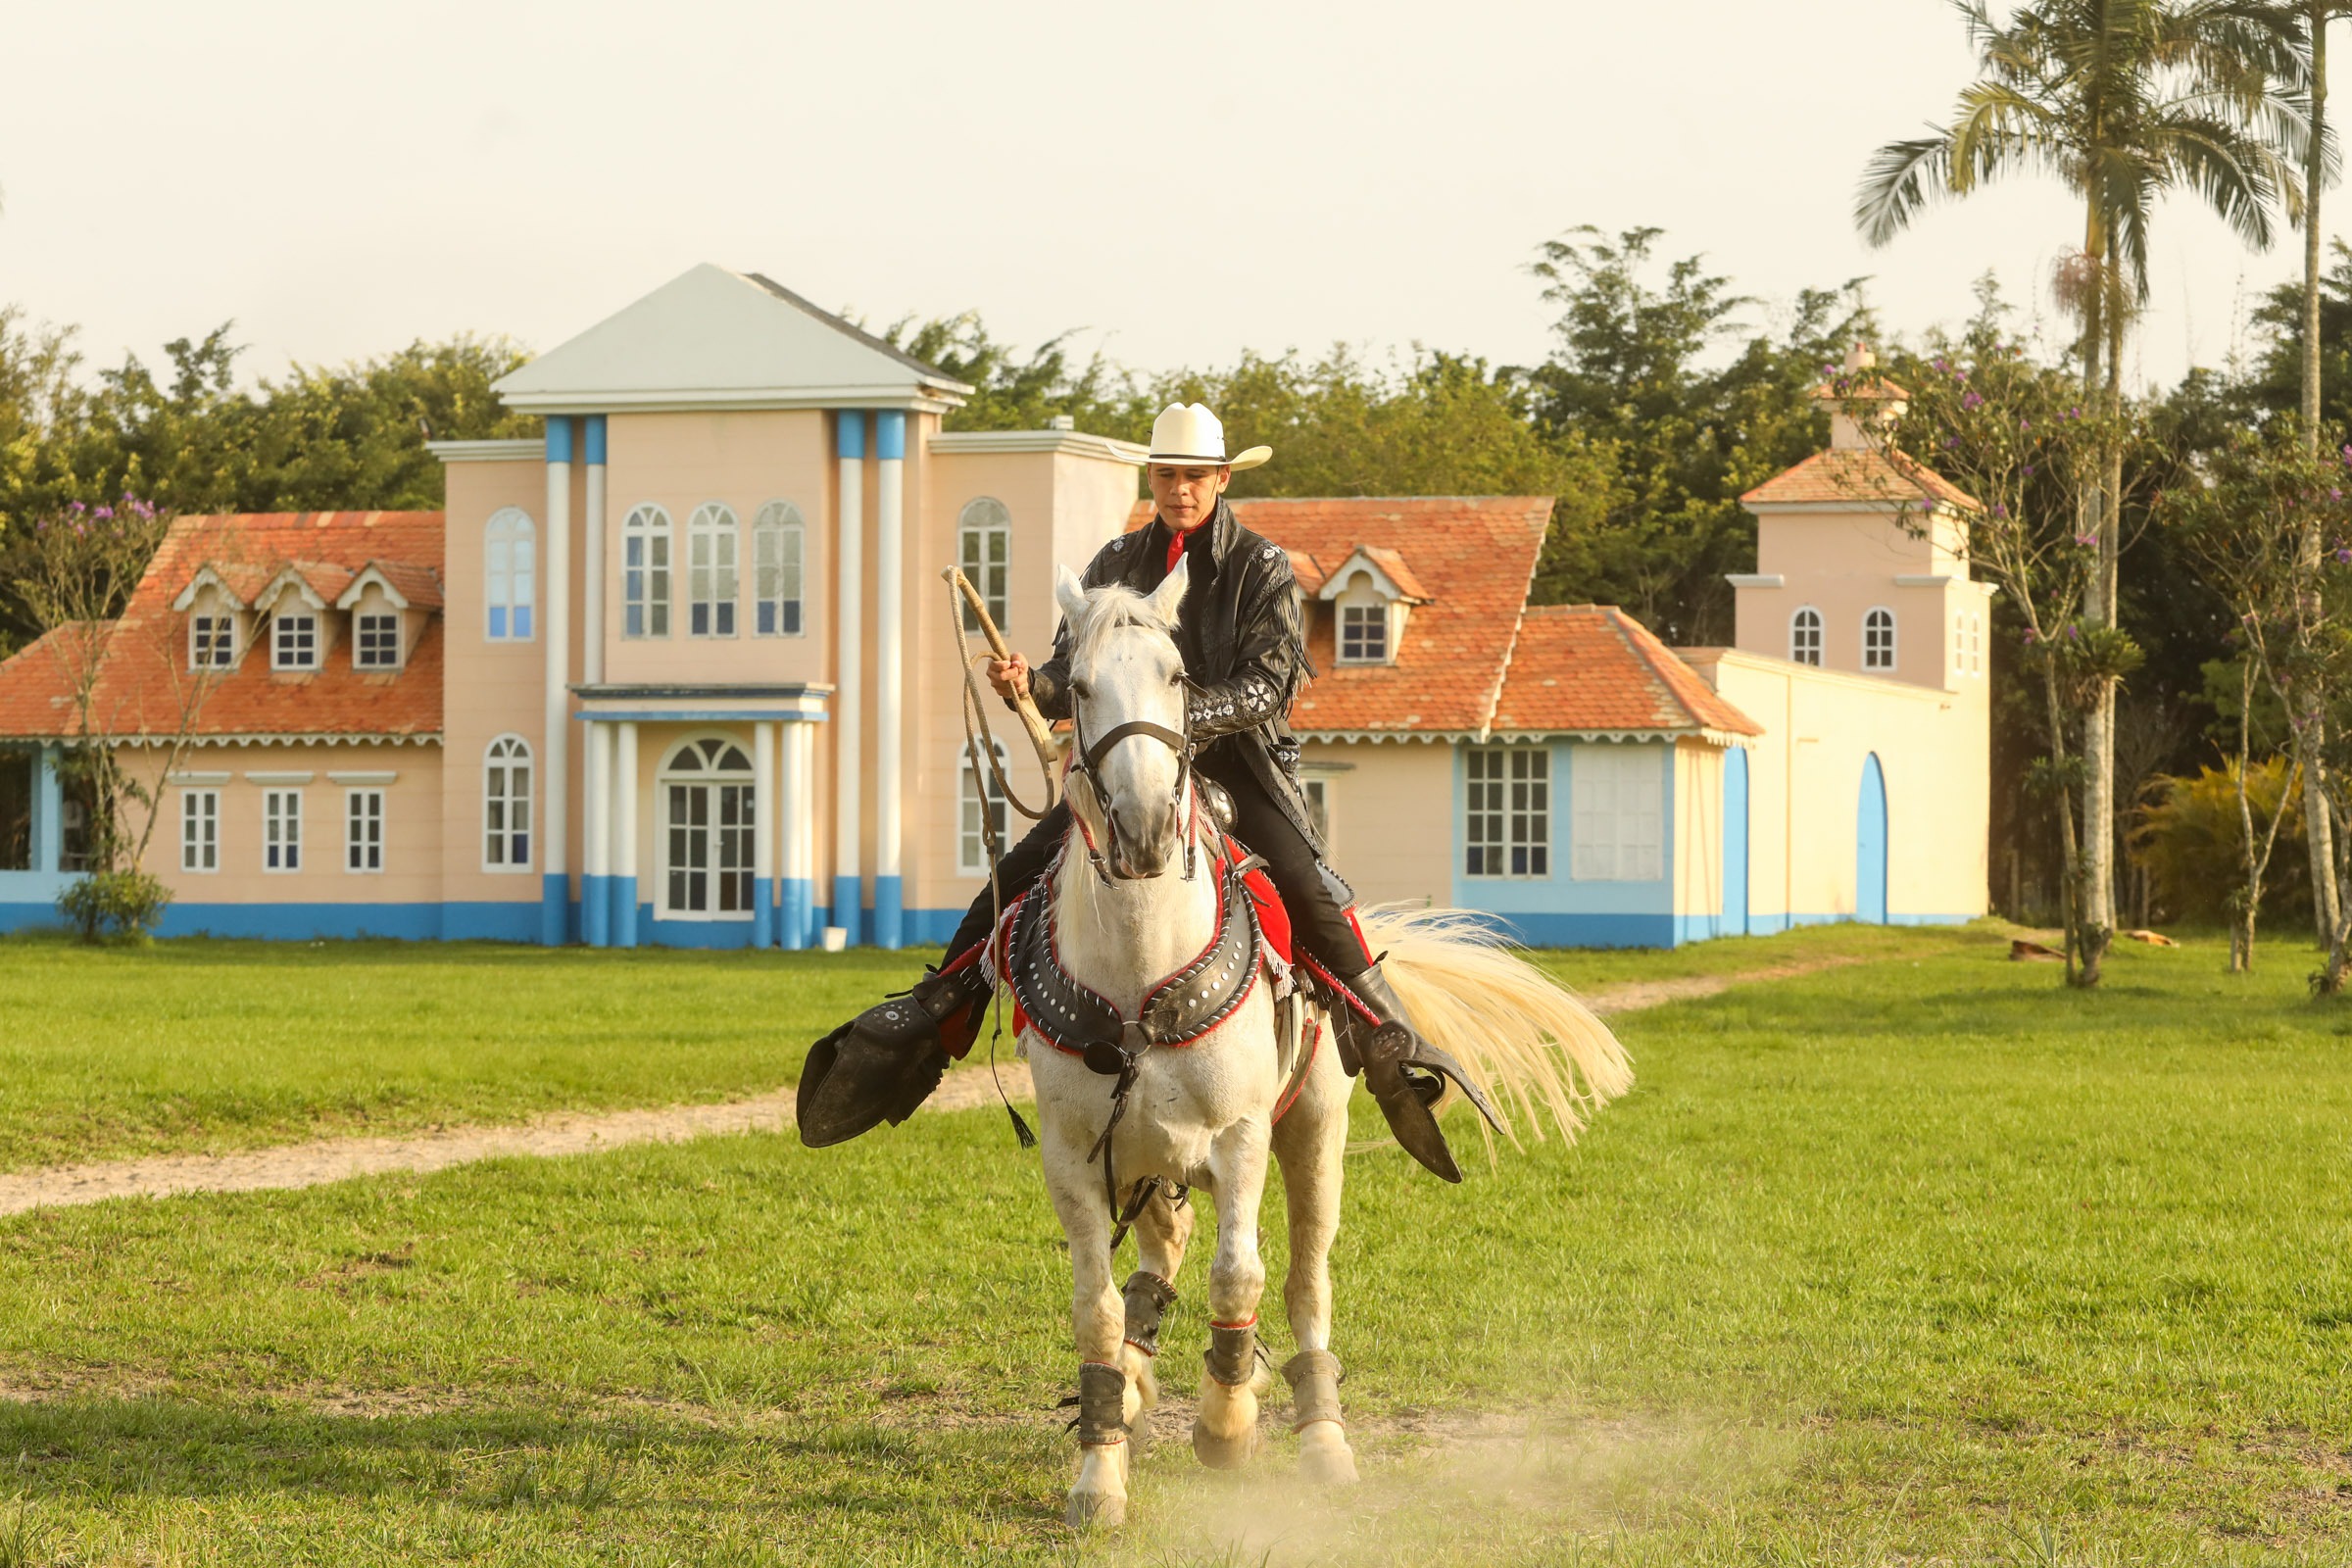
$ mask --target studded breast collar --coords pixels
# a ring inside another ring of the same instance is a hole
[[[1184,1047],[1208,1034],[1234,1012],[1250,995],[1263,967],[1262,940],[1253,905],[1241,879],[1255,861],[1227,853],[1212,861],[1219,901],[1216,932],[1199,956],[1148,992],[1136,1020],[1125,1019],[1110,1003],[1069,975],[1058,959],[1049,873],[1024,896],[1011,912],[1007,966],[1014,996],[1031,1027],[1065,1054],[1088,1056],[1090,1046],[1134,1054],[1153,1046]]]

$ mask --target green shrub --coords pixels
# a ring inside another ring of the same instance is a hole
[[[2198,776],[2159,778],[2156,799],[2144,808],[2132,839],[2132,856],[2152,876],[2157,902],[2167,918],[2221,923],[2227,920],[2230,897],[2244,886],[2242,832],[2236,793],[2237,764],[2231,759],[2221,768],[2204,768]],[[2283,803],[2285,814],[2264,878],[2263,917],[2308,915],[2312,903],[2299,787]],[[2291,769],[2285,758],[2274,758],[2251,766],[2246,780],[2257,844],[2280,807]]]
[[[110,938],[139,940],[151,934],[172,899],[172,892],[156,877],[140,870],[89,873],[70,885],[57,898],[57,908],[85,942],[94,944]]]

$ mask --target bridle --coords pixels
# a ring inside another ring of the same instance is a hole
[[[1139,719],[1122,722],[1089,744],[1083,728],[1082,702],[1071,705],[1073,742],[1069,771],[1085,779],[1103,816],[1105,846],[1098,847],[1083,818],[1073,811],[1072,817],[1096,873],[1106,886],[1116,881],[1109,868],[1104,851],[1115,857],[1119,849],[1117,819],[1110,807],[1109,794],[1099,774],[1100,765],[1112,747],[1132,737],[1144,736],[1167,746],[1179,759],[1173,798],[1184,842],[1184,880],[1195,878],[1197,834],[1194,823],[1184,820],[1194,751],[1189,731],[1189,702],[1186,706],[1186,729],[1182,732],[1152,721]]]

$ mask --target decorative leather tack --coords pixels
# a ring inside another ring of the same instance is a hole
[[[1300,1351],[1284,1364],[1282,1372],[1294,1392],[1293,1431],[1297,1431],[1309,1423],[1320,1420],[1342,1421],[1338,1388],[1344,1374],[1338,1359],[1327,1350],[1309,1349]]]
[[[1185,1046],[1214,1030],[1246,1000],[1262,968],[1262,941],[1253,907],[1235,862],[1217,861],[1220,907],[1217,932],[1200,955],[1146,995],[1139,1021],[1149,1045]],[[1054,1047],[1069,1054],[1085,1055],[1089,1046],[1118,1046],[1126,1042],[1128,1022],[1111,1004],[1067,974],[1059,960],[1049,896],[1023,898],[1013,918],[1010,970],[1014,993],[1031,1025]]]
[[[1148,1356],[1156,1357],[1163,1313],[1177,1298],[1177,1292],[1166,1280],[1146,1270],[1138,1269],[1128,1278],[1123,1289],[1125,1326],[1123,1339]]]
[[[1124,1418],[1125,1373],[1117,1366],[1089,1361],[1080,1363],[1078,1414],[1074,1423],[1081,1446],[1110,1446],[1125,1442],[1128,1435]]]
[[[1204,1355],[1204,1364],[1207,1375],[1219,1384],[1229,1388],[1240,1387],[1250,1382],[1254,1370],[1256,1322],[1253,1316],[1250,1321],[1238,1325],[1210,1324],[1210,1345]]]

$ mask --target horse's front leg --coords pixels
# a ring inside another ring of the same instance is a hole
[[[1263,1381],[1256,1354],[1257,1310],[1265,1280],[1259,1250],[1258,1220],[1268,1158],[1268,1130],[1263,1118],[1252,1116],[1226,1127],[1214,1140],[1208,1159],[1218,1215],[1218,1238],[1209,1280],[1210,1341],[1192,1439],[1197,1457],[1212,1468],[1238,1468],[1255,1448],[1258,1412],[1256,1391]]]
[[[1176,1282],[1196,1220],[1191,1202],[1174,1203],[1164,1186],[1144,1206],[1135,1220],[1140,1265],[1124,1284],[1125,1322],[1120,1360],[1128,1378],[1127,1423],[1132,1441],[1148,1435],[1150,1411],[1159,1402],[1154,1367],[1164,1314],[1177,1298]]]
[[[1042,1141],[1049,1191],[1068,1243],[1073,1272],[1072,1328],[1079,1360],[1078,1474],[1067,1497],[1066,1519],[1074,1527],[1123,1524],[1127,1499],[1127,1379],[1120,1363],[1126,1314],[1121,1293],[1112,1281],[1111,1220],[1098,1169],[1087,1161],[1087,1146],[1048,1121]]]
[[[1274,1147],[1283,1170],[1288,1204],[1290,1263],[1285,1286],[1286,1313],[1299,1350],[1282,1368],[1294,1394],[1294,1428],[1299,1440],[1301,1473],[1310,1481],[1333,1486],[1352,1484],[1358,1479],[1352,1451],[1346,1438],[1339,1397],[1340,1364],[1331,1352],[1333,1298],[1328,1257],[1339,1227],[1350,1080],[1340,1069],[1335,1054],[1327,1052],[1315,1064],[1308,1087],[1274,1133]]]

